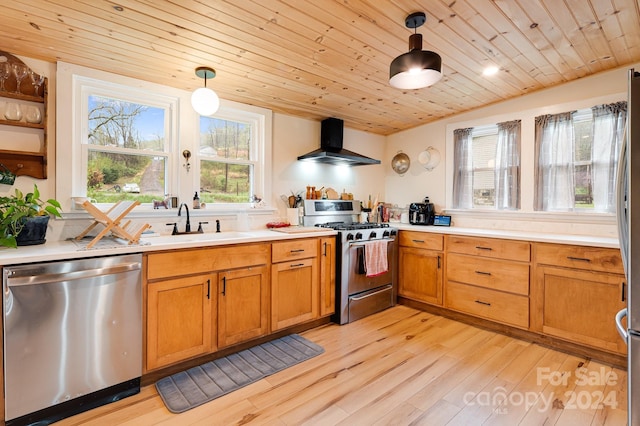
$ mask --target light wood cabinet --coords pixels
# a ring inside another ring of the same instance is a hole
[[[218,347],[222,348],[240,342],[265,335],[269,332],[269,296],[268,265],[263,265],[222,272],[218,273],[218,328],[217,333]]]
[[[529,324],[529,297],[517,295],[461,283],[447,281],[445,307],[451,309],[521,328],[527,328]]]
[[[538,244],[536,252],[536,285],[533,304],[536,314],[533,319],[533,328],[540,332],[574,342],[621,354],[626,354],[626,345],[617,333],[614,320],[615,314],[626,306],[624,295],[625,280],[619,251],[614,249],[548,244]]]
[[[445,241],[447,257],[445,293],[445,307],[468,314],[525,329],[529,327],[530,256],[530,244],[526,242],[486,238],[447,236]]]
[[[444,257],[442,252],[443,244],[443,235],[431,235],[419,232],[409,231],[399,231],[399,260],[398,295],[410,299],[437,305],[442,305],[443,299],[443,294],[442,290],[443,280]]]
[[[320,316],[323,317],[335,313],[336,281],[336,241],[335,237],[324,237],[319,239],[320,247],[319,261],[320,277]]]
[[[147,322],[146,367],[150,370],[168,365],[189,358],[207,353],[215,350],[215,342],[212,338],[213,319],[212,312],[216,305],[215,299],[216,295],[211,286],[216,283],[215,274],[205,274],[150,283],[147,287]]]
[[[271,327],[274,331],[310,320],[318,318],[319,314],[319,298],[318,243],[318,239],[304,239],[272,243],[271,308]]]
[[[170,251],[147,254],[146,259],[146,369],[151,370],[211,352],[223,347],[269,333],[269,267],[270,243]]]

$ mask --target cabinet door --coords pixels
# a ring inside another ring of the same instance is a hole
[[[436,251],[412,248],[408,247],[400,247],[399,254],[399,282],[398,293],[400,296],[432,304],[442,305],[442,253]]]
[[[544,266],[538,268],[537,278],[543,292],[542,329],[544,333],[580,343],[619,353],[626,353],[626,347],[624,342],[619,336],[616,330],[614,319],[616,313],[626,306],[622,299],[624,275],[600,273]]]
[[[336,281],[335,282],[336,266],[336,244],[335,237],[320,238],[320,316],[323,317],[334,313],[335,309]]]
[[[319,295],[317,262],[315,258],[272,264],[272,279],[271,283],[272,297],[272,327],[273,331],[317,318],[319,305],[318,300]]]
[[[224,347],[267,334],[269,330],[268,320],[269,300],[268,266],[257,266],[230,271],[220,272],[218,276],[218,347]]]
[[[215,282],[215,275],[208,274],[183,278],[179,278],[151,283],[147,285],[147,329],[146,368],[150,370],[177,362],[215,350],[212,344],[212,306],[215,306],[215,295],[212,286]]]

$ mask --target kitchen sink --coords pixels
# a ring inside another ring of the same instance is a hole
[[[143,239],[153,245],[158,244],[165,244],[200,241],[200,242],[213,241],[223,241],[250,238],[254,235],[250,234],[252,233],[232,231],[226,231],[228,232],[212,233],[196,233],[172,235],[145,238]]]

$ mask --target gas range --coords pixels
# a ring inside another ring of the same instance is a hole
[[[318,224],[314,225],[317,227],[328,228],[338,231],[341,238],[342,242],[357,241],[362,240],[362,241],[379,239],[392,237],[397,234],[397,229],[392,227],[387,223],[356,223],[334,222],[327,222],[329,223]]]
[[[360,202],[355,200],[305,200],[304,207],[303,225],[334,229],[338,232],[336,248],[336,312],[332,318],[339,324],[348,323],[395,305],[397,296],[397,269],[398,245],[396,240],[398,229],[387,223],[359,223],[360,209]],[[379,273],[367,274],[367,260],[368,254],[381,252],[387,263],[387,269]]]

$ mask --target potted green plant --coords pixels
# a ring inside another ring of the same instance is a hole
[[[46,230],[50,216],[61,217],[61,205],[57,200],[51,199],[44,201],[40,199],[40,194],[37,185],[34,185],[34,191],[25,194],[17,188],[14,195],[0,197],[0,246],[15,248],[18,246],[40,244],[44,243]]]

